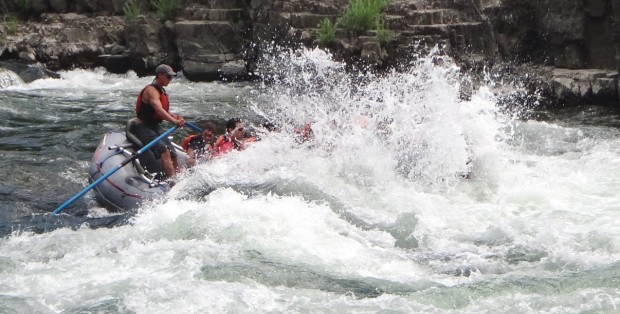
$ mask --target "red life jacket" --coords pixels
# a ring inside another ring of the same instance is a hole
[[[215,156],[219,156],[220,155],[228,152],[236,148],[236,146],[232,139],[228,136],[227,135],[223,135],[216,141],[215,146]]]
[[[169,99],[167,94],[163,88],[154,83],[153,83],[146,86],[140,93],[137,99],[136,104],[136,111],[138,118],[146,122],[161,123],[163,119],[154,109],[151,104],[144,103],[142,100],[142,96],[145,90],[150,86],[154,86],[160,95],[159,99],[162,105],[162,108],[167,112],[169,112]]]
[[[197,134],[193,134],[195,135],[190,135],[185,138],[182,142],[181,147],[185,150],[187,150],[190,141],[197,136],[200,136]]]

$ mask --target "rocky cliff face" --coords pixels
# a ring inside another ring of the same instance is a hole
[[[4,14],[0,35],[1,58],[26,63],[42,63],[52,70],[80,67],[105,66],[109,71],[121,73],[131,69],[142,75],[150,74],[156,65],[163,62],[171,64],[192,80],[251,79],[258,58],[263,51],[265,43],[316,46],[317,26],[324,18],[335,20],[345,12],[349,0],[186,0],[166,22],[158,18],[152,2],[147,0],[133,0],[144,14],[133,20],[125,19],[123,9],[128,0],[32,0],[27,8],[18,5],[22,1],[0,0],[0,13]],[[593,100],[617,104],[620,30],[620,0],[392,0],[385,13],[385,26],[393,32],[393,40],[381,43],[375,31],[351,31],[339,29],[334,40],[326,48],[351,65],[369,67],[380,70],[404,64],[429,47],[439,46],[458,61],[474,77],[484,69],[501,73],[539,73],[529,83],[532,89],[545,89],[548,94],[563,100]]]
[[[618,31],[620,12],[620,1],[614,0],[505,0],[500,3],[488,0],[483,12],[489,19],[495,36],[495,40],[501,60],[509,61],[513,64],[526,64],[525,72],[533,66],[543,70],[543,76],[531,76],[538,89],[542,89],[554,98],[566,103],[593,102],[614,105],[618,104],[618,72],[620,56]]]

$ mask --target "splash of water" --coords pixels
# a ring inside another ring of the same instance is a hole
[[[493,95],[484,88],[473,95],[473,101],[464,101],[460,99],[459,69],[448,57],[440,55],[436,49],[430,55],[413,62],[402,72],[391,72],[381,75],[367,73],[348,73],[344,64],[334,61],[329,53],[319,49],[304,49],[296,51],[290,50],[266,58],[262,64],[266,83],[262,87],[262,97],[255,105],[257,113],[280,125],[284,133],[292,133],[295,128],[308,122],[312,123],[316,139],[313,145],[336,160],[341,159],[335,172],[348,172],[344,168],[363,170],[372,167],[387,176],[400,176],[427,186],[451,186],[470,175],[476,162],[476,153],[484,146],[494,143],[496,134],[488,133],[488,125],[501,126]],[[478,125],[482,123],[485,127],[484,134]],[[376,174],[376,179],[380,179],[381,174]]]
[[[14,72],[7,69],[0,69],[0,88],[6,88],[12,86],[23,86],[24,84],[23,80]]]

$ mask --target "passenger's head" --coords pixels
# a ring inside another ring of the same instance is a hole
[[[228,120],[226,124],[226,131],[229,132],[235,129],[238,123],[242,122],[240,118],[232,118]]]
[[[203,127],[201,134],[204,139],[207,140],[211,139],[216,133],[216,127],[214,123],[212,122],[206,122]]]
[[[228,120],[226,124],[226,131],[228,132],[236,138],[240,139],[244,137],[245,136],[244,131],[244,124],[242,120],[238,118],[233,118],[229,120]]]
[[[271,132],[275,132],[279,131],[279,127],[275,126],[277,125],[270,121],[269,121],[262,123],[262,127],[266,129],[267,131]]]

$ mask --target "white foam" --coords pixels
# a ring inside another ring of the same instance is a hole
[[[615,268],[620,257],[620,235],[617,186],[620,175],[620,153],[616,130],[519,120],[496,109],[493,89],[483,86],[474,92],[470,101],[459,101],[459,70],[446,59],[442,66],[435,65],[432,58],[422,58],[403,73],[350,77],[339,63],[320,50],[307,50],[296,54],[275,56],[267,65],[276,72],[273,82],[250,91],[241,86],[242,104],[281,125],[282,131],[268,134],[242,152],[234,152],[196,167],[178,184],[172,197],[146,204],[129,225],[107,229],[58,230],[42,234],[17,234],[0,240],[0,294],[34,299],[54,311],[81,309],[108,302],[139,313],[168,312],[338,312],[395,310],[405,312],[512,312],[566,308],[584,290],[584,309],[608,309],[620,299],[603,283],[597,286],[597,272]],[[179,98],[197,101],[219,89],[226,93],[237,93],[236,87],[177,81],[171,87]],[[77,89],[86,78],[98,81],[95,93],[114,89],[121,76],[78,71],[62,75]],[[315,139],[299,145],[293,129],[311,120]],[[209,108],[201,109],[190,102],[179,107],[186,112],[209,115]],[[53,89],[57,82],[42,81],[28,88]],[[134,92],[148,81],[142,78],[126,87]],[[378,297],[364,288],[386,289],[387,293]],[[346,289],[373,298],[357,298]],[[521,301],[518,305],[505,298],[506,294]],[[584,276],[583,281],[565,274]]]

